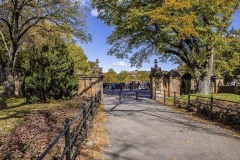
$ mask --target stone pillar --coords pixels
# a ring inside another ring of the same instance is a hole
[[[161,70],[162,69],[158,67],[157,64],[158,63],[156,59],[155,60],[155,64],[154,68],[151,68],[150,81],[150,95],[151,99],[153,99],[157,100],[157,97],[163,96],[163,76]]]
[[[235,84],[235,94],[236,94],[240,95],[240,75],[237,75],[236,78],[237,80]]]
[[[179,76],[180,78],[180,75],[177,71],[173,70],[172,70],[168,73],[169,77],[169,96],[174,96],[174,92],[176,92],[176,96],[179,97],[180,95],[180,90],[181,82]]]
[[[219,93],[219,87],[220,85],[224,85],[224,78],[222,77],[214,77],[216,76],[212,77],[212,79],[214,87],[214,91],[212,92],[216,93]]]
[[[78,79],[78,94],[81,95],[85,95],[90,97],[93,96],[100,90],[103,95],[103,81],[102,68],[100,68],[98,64],[99,62],[97,59],[95,63],[91,70],[91,74],[89,75],[79,74]]]
[[[169,77],[169,94],[170,96],[174,96],[174,92],[176,92],[176,96],[179,97],[180,95],[180,87],[181,83],[180,82],[179,77]]]

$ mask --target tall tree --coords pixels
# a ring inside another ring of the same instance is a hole
[[[93,4],[99,11],[99,18],[101,19],[107,24],[116,28],[108,39],[108,41],[112,46],[108,53],[116,56],[119,58],[123,58],[128,57],[128,53],[134,52],[133,56],[130,59],[132,65],[140,66],[145,61],[149,61],[149,57],[152,55],[157,55],[161,61],[171,60],[176,63],[184,63],[191,69],[198,84],[198,90],[203,93],[208,94],[210,85],[210,78],[213,73],[213,61],[219,50],[218,46],[224,42],[219,39],[223,39],[227,29],[231,21],[231,17],[239,5],[239,0],[233,0],[227,1],[221,0],[217,0],[213,2],[208,0],[155,0],[137,0],[133,1],[105,0],[93,0]]]
[[[116,72],[112,69],[109,69],[108,72],[104,73],[103,76],[104,77],[103,80],[104,83],[118,83],[119,81],[117,77],[118,76]]]
[[[32,53],[30,58],[25,61],[24,70],[24,76],[23,91],[24,95],[28,101],[33,103],[38,102],[45,102],[50,99],[61,99],[68,98],[72,96],[77,93],[77,78],[74,69],[74,62],[69,53],[66,44],[60,38],[56,38],[56,44],[51,49],[47,45],[40,49],[35,51],[37,53]]]
[[[73,43],[68,43],[67,46],[68,51],[70,56],[71,56],[74,61],[75,69],[76,73],[80,73],[89,74],[90,72],[90,65],[87,60],[87,56],[84,53],[83,49],[79,46]]]
[[[119,76],[117,76],[119,81],[122,82],[128,83],[124,81],[131,75],[128,74],[130,73],[126,71],[122,71],[117,75]]]
[[[7,63],[4,69],[6,74],[6,82],[7,86],[6,89],[10,90],[10,93],[13,92],[14,74],[14,67],[22,44],[24,44],[23,39],[26,34],[32,29],[38,27],[48,31],[52,31],[52,29],[46,28],[46,23],[54,24],[56,29],[63,32],[72,34],[79,39],[83,41],[88,41],[90,36],[86,34],[85,25],[85,20],[84,8],[79,1],[59,0],[0,0],[0,37],[4,45],[6,55],[7,59]]]
[[[149,78],[150,74],[148,71],[138,71],[136,75],[136,79],[139,80],[144,83],[145,82],[149,82]]]

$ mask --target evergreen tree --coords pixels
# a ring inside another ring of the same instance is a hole
[[[46,46],[40,51],[29,59],[27,66],[25,69],[24,88],[24,94],[28,102],[45,102],[50,99],[59,99],[68,98],[72,96],[76,92],[77,84],[77,79],[76,75],[74,71],[74,61],[70,57],[67,48],[65,44],[61,42],[52,49],[50,49]]]

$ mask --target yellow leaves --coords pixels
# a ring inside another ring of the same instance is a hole
[[[229,24],[224,22],[230,20],[238,0],[228,0],[230,1],[222,0],[218,0],[214,1],[204,0],[199,1],[193,0],[165,0],[162,6],[156,8],[149,12],[150,20],[151,18],[150,24],[157,23],[165,26],[171,28],[173,32],[177,35],[175,39],[185,39],[191,36],[199,37],[204,38],[209,37],[207,38],[211,39],[212,35],[216,28],[227,28]]]
[[[169,8],[167,9],[171,8],[174,8],[176,10],[182,10],[189,9],[191,6],[191,0],[165,0],[165,2],[163,6],[165,7],[163,8]]]
[[[195,12],[191,11],[191,0],[178,1],[176,0],[166,0],[162,6],[157,8],[149,13],[149,15],[151,19],[150,24],[157,22],[164,24],[171,28],[177,35],[176,39],[184,39],[190,36],[194,36],[198,37],[201,35],[196,31],[194,23],[197,19]]]

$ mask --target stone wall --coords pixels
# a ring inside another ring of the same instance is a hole
[[[231,93],[240,95],[240,86],[235,85],[237,86],[229,85],[222,85],[218,86],[218,93]]]
[[[157,100],[157,101],[163,98],[164,96],[164,91],[167,97],[168,96],[174,96],[174,92],[175,92],[177,97],[180,96],[180,86],[181,82],[179,78],[179,74],[177,72],[173,71],[168,72],[167,74],[163,74],[160,67],[157,66],[157,62],[155,59],[155,64],[154,68],[151,68],[150,81],[150,97],[153,99]]]
[[[92,68],[91,73],[90,75],[79,74],[78,77],[78,94],[81,95],[85,95],[89,97],[91,97],[95,95],[98,91],[102,91],[100,92],[103,93],[103,79],[102,68],[100,68],[98,64],[98,60],[96,60],[95,64]]]

